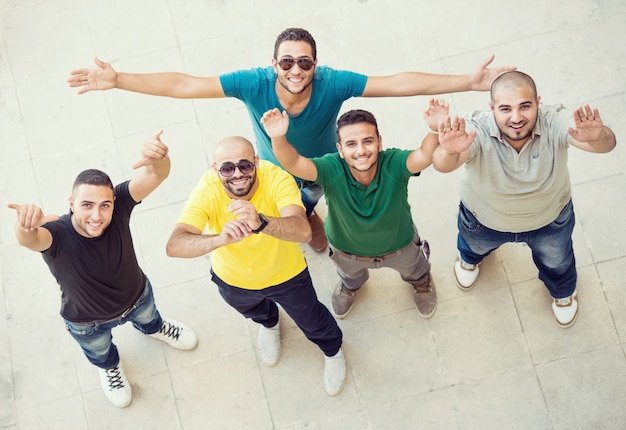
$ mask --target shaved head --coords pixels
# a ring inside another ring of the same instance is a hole
[[[533,98],[537,98],[537,92],[535,83],[529,75],[519,71],[512,71],[510,72],[506,72],[497,77],[492,84],[490,94],[492,103],[494,102],[496,93],[502,90],[514,90],[521,87],[527,87],[532,90]]]
[[[218,165],[223,159],[235,158],[240,159],[242,154],[247,155],[249,160],[254,160],[255,150],[253,144],[245,138],[240,136],[230,136],[219,141],[214,151],[214,160]]]

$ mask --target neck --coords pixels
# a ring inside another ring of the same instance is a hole
[[[351,167],[350,170],[352,175],[354,179],[365,187],[368,187],[371,183],[375,176],[377,171],[377,164],[370,169],[366,171],[359,171]]]

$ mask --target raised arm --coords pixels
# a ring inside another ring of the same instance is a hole
[[[438,128],[439,146],[434,150],[432,163],[436,170],[446,173],[455,170],[468,160],[469,156],[469,148],[476,135],[475,129],[468,134],[465,129],[465,122],[464,118],[455,116],[451,119],[449,116],[439,123]]]
[[[110,64],[102,62],[97,56],[94,60],[96,68],[85,68],[77,69],[70,72],[70,76],[67,80],[70,87],[79,87],[78,94],[96,90],[106,90],[114,88],[152,95],[179,98],[221,98],[225,96],[219,77],[197,77],[181,73],[171,72],[144,74],[136,74],[116,72]]]
[[[575,124],[575,128],[568,128],[568,132],[572,138],[571,144],[578,148],[589,152],[600,153],[610,152],[616,145],[616,137],[612,130],[603,124],[598,109],[592,109],[588,104],[583,107],[580,107],[575,110],[573,115]]]
[[[137,202],[141,201],[153,191],[168,177],[170,170],[170,162],[167,146],[161,141],[160,137],[163,131],[159,130],[154,136],[145,141],[142,150],[142,156],[144,157],[133,165],[133,169],[137,169],[143,167],[135,177],[129,182],[129,191],[133,199]]]
[[[8,207],[15,210],[17,215],[17,220],[15,230],[16,237],[20,245],[32,250],[40,252],[49,248],[52,244],[53,239],[51,233],[46,229],[40,227],[48,222],[55,221],[60,218],[56,215],[44,215],[42,209],[33,204],[16,204],[10,203]]]
[[[439,143],[438,140],[438,126],[439,122],[443,122],[448,115],[449,111],[449,104],[441,99],[430,98],[428,105],[423,114],[424,119],[429,128],[429,131],[424,138],[421,146],[410,153],[407,159],[407,169],[413,173],[417,173],[422,171],[432,164],[433,153]]]
[[[508,66],[493,68],[486,67],[493,61],[494,57],[493,53],[488,59],[479,64],[471,74],[463,75],[448,75],[430,74],[418,72],[405,72],[387,76],[369,76],[362,97],[381,97],[404,96],[429,95],[469,91],[488,91],[496,77],[505,72],[515,70],[515,66]]]
[[[314,163],[309,159],[300,155],[292,145],[286,140],[286,135],[289,125],[289,119],[288,115],[285,111],[281,112],[276,108],[266,112],[261,119],[266,132],[271,139],[273,152],[279,162],[287,171],[293,175],[308,181],[315,181],[317,178],[317,170]]]

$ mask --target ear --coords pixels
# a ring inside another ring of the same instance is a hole
[[[219,176],[219,171],[215,162],[213,163],[212,164],[212,168],[215,173]]]
[[[258,155],[256,155],[254,156],[254,160],[255,168],[257,169],[259,168],[260,160]]]
[[[342,147],[341,143],[337,142],[336,145],[336,147],[338,151],[340,158],[344,158],[343,152],[342,151]]]
[[[277,75],[279,70],[278,66],[278,63],[276,59],[274,58],[272,58],[271,63],[273,68],[276,73]]]
[[[489,105],[490,109],[493,113],[495,110],[495,109],[493,104],[490,100]]]
[[[378,151],[381,152],[383,151],[382,140],[382,135],[379,134],[378,139]]]
[[[537,96],[536,102],[538,106],[540,103],[541,96]]]

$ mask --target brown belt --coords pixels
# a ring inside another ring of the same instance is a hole
[[[333,251],[348,258],[358,261],[374,263],[378,263],[384,261],[384,260],[399,254],[400,252],[399,250],[394,252],[379,256],[363,256],[352,254],[347,253],[335,248]]]

